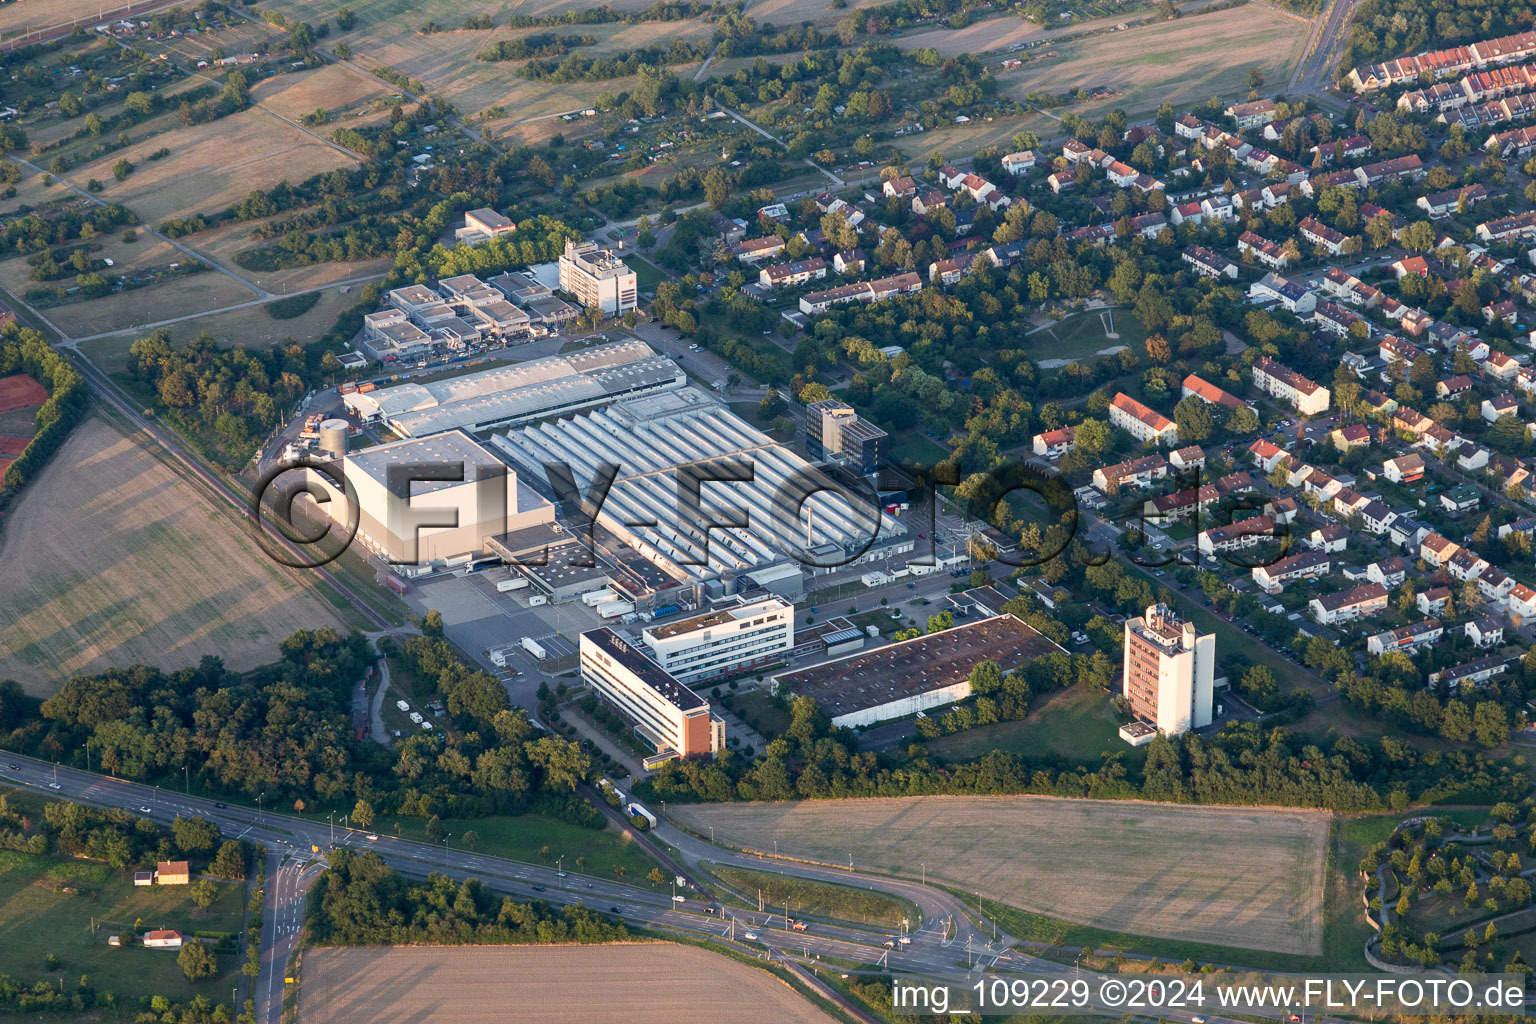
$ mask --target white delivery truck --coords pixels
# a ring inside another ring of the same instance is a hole
[[[597,606],[597,611],[601,618],[609,619],[621,616],[634,611],[633,602],[616,600],[603,603]]]
[[[519,576],[496,582],[496,590],[503,593],[512,591],[522,589],[528,586],[528,580],[524,577]]]

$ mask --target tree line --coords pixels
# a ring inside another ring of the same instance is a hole
[[[330,854],[329,865],[310,890],[308,923],[313,941],[320,945],[432,945],[598,943],[623,941],[631,937],[623,924],[606,920],[584,907],[556,907],[541,901],[519,902],[509,897],[497,897],[487,885],[473,877],[460,882],[434,872],[421,882],[409,880],[388,867],[375,853],[340,849]]]

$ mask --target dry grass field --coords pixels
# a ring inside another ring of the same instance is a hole
[[[318,173],[355,163],[331,146],[261,110],[252,108],[207,124],[179,127],[137,142],[94,163],[78,166],[67,174],[73,184],[83,189],[92,177],[104,183],[101,199],[125,204],[149,224],[158,224],[163,219],[220,210],[245,197],[251,190],[269,188],[280,181],[301,182]],[[115,180],[111,168],[123,156],[136,166],[134,171],[122,182]],[[147,155],[164,146],[171,154],[152,162]]]
[[[253,97],[264,106],[282,116],[296,120],[322,106],[332,112],[351,108],[390,94],[390,90],[379,82],[343,65],[329,64],[315,70],[285,74],[264,79],[251,90]]]
[[[281,343],[290,336],[302,344],[317,340],[331,329],[342,311],[357,302],[357,287],[343,295],[339,289],[326,289],[313,307],[301,316],[285,320],[273,319],[263,306],[252,306],[180,322],[166,327],[174,346],[181,346],[206,331],[218,343],[226,346],[239,344],[248,348],[264,348]],[[365,265],[349,265],[357,270]]]
[[[1099,109],[1120,108],[1134,115],[1153,110],[1166,100],[1177,107],[1215,95],[1231,96],[1246,93],[1248,68],[1258,66],[1269,83],[1285,82],[1305,47],[1308,35],[1297,21],[1270,8],[1250,5],[1237,9],[1200,14],[1053,46],[1061,58],[1028,62],[1021,70],[997,75],[1004,90],[1018,98],[1035,89],[1064,94],[1078,88],[1113,87],[1120,93],[1096,103],[1076,105],[1070,109],[1089,117]]]
[[[1119,932],[1310,956],[1322,952],[1324,868],[1329,817],[1319,812],[1020,797],[923,797],[904,799],[825,800],[768,804],[680,805],[672,812],[696,830],[710,828],[727,844],[756,849],[773,849],[834,863],[847,863],[850,853],[856,866],[916,877],[925,862],[927,878],[1016,907]]]
[[[703,949],[661,943],[640,945],[414,948],[332,948],[311,950],[304,958],[298,1017],[306,1024],[417,1024],[474,1024],[507,1018],[510,1006],[520,1024],[601,1024],[622,1020],[630,1024],[675,1024],[679,1021],[732,1021],[738,1024],[824,1024],[832,1019],[775,977]]]
[[[215,309],[256,298],[250,289],[222,273],[212,270],[189,276],[173,278],[162,283],[150,285],[97,299],[63,305],[42,311],[51,322],[71,337],[80,338],[113,331],[129,329],[168,318]]]
[[[219,656],[233,669],[248,669],[271,660],[277,642],[298,629],[344,625],[320,593],[304,586],[262,554],[231,515],[218,509],[155,456],[102,420],[92,419],[81,425],[39,478],[30,485],[8,521],[0,550],[5,566],[5,599],[0,602],[0,679],[16,679],[31,693],[50,694],[71,676],[143,662],[173,668],[196,664],[205,653]]]

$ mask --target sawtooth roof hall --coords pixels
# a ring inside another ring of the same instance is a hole
[[[857,497],[851,502],[835,491],[818,491],[806,500],[797,518],[793,506],[804,489],[784,489],[787,480],[822,479],[810,464],[698,390],[687,388],[630,399],[567,418],[539,422],[491,439],[491,446],[503,452],[530,481],[542,481],[546,463],[566,463],[579,483],[597,479],[597,463],[617,464],[618,474],[598,515],[598,522],[674,578],[698,581],[722,575],[745,574],[785,563],[793,552],[810,552],[817,564],[869,548],[866,557],[907,534],[904,526]],[[746,528],[712,528],[707,537],[680,508],[679,468],[736,458],[752,465],[753,480],[701,484],[701,518],[723,521],[731,508],[742,508],[748,515]],[[797,494],[785,509],[782,494]],[[807,544],[807,508],[812,510]]]
[[[676,363],[637,339],[493,368],[457,377],[425,383],[409,383],[343,396],[348,409],[365,421],[382,421],[402,437],[419,437],[457,428],[475,432],[578,411],[625,397],[679,388],[686,384],[686,375]]]

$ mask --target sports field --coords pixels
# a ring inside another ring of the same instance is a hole
[[[34,433],[37,410],[47,398],[47,391],[32,378],[23,373],[0,378],[0,480],[8,467],[25,449]]]
[[[0,602],[0,679],[15,679],[34,694],[50,694],[71,676],[144,662],[171,668],[195,665],[204,654],[218,655],[233,669],[247,669],[271,661],[276,643],[300,628],[346,627],[319,592],[306,587],[262,555],[230,513],[211,507],[208,500],[149,452],[99,418],[82,423],[41,475],[30,484],[7,524],[0,553],[5,565],[5,599]]]
[[[737,1024],[825,1024],[832,1019],[777,978],[728,958],[693,947],[657,943],[593,946],[357,948],[314,949],[304,955],[298,1017],[306,1024],[416,1024],[481,1024],[486,1021],[514,1019],[523,1024],[675,1024],[679,1021],[731,1021]]]
[[[714,828],[716,837],[739,848],[772,849],[776,839],[780,852],[845,865],[851,855],[857,867],[917,877],[925,864],[928,879],[1011,906],[1114,931],[1241,948],[1310,955],[1322,952],[1323,890],[1328,814],[1314,811],[1192,806],[1027,797],[937,797],[678,806],[671,812],[695,830]]]
[[[1247,94],[1249,68],[1259,67],[1268,83],[1285,83],[1307,44],[1306,25],[1273,9],[1252,4],[1238,8],[1190,16],[1052,45],[1059,58],[1029,60],[1021,70],[997,74],[1004,92],[1017,98],[1037,89],[1058,94],[1107,86],[1117,92],[1101,100],[1075,105],[1068,109],[1089,117],[1097,108],[1121,108],[1134,115],[1152,111],[1165,100],[1179,107],[1217,95],[1232,97]]]

